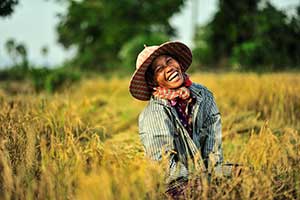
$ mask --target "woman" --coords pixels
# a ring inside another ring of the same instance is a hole
[[[206,173],[208,169],[218,169],[223,160],[221,141],[221,117],[212,93],[205,87],[199,84],[193,83],[185,73],[192,61],[192,54],[189,48],[185,44],[178,42],[167,42],[158,46],[145,47],[144,49],[138,56],[136,64],[136,70],[133,75],[130,84],[130,93],[137,99],[145,101],[149,99],[149,103],[139,116],[139,131],[141,140],[144,146],[146,155],[155,161],[160,161],[165,154],[169,156],[169,169],[167,182],[169,187],[168,193],[175,196],[182,192],[180,188],[191,178],[192,169],[198,169],[202,172]],[[193,160],[193,166],[189,160]]]

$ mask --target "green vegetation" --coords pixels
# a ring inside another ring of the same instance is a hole
[[[289,16],[284,12],[277,9],[267,1],[257,0],[238,1],[230,0],[220,0],[219,5],[219,9],[210,23],[203,27],[199,27],[195,36],[195,42],[196,46],[194,50],[195,60],[198,64],[228,69],[243,70],[269,70],[280,70],[294,68],[300,69],[300,4],[298,4],[295,15]]]
[[[13,11],[15,6],[17,5],[19,1],[17,0],[1,0],[0,3],[0,17],[5,17],[11,15]]]
[[[68,68],[69,67],[63,67],[51,69],[43,67],[39,68],[31,67],[33,68],[24,68],[17,66],[9,68],[3,69],[0,72],[0,79],[2,83],[6,83],[18,81],[20,85],[28,80],[33,86],[34,91],[39,92],[44,90],[51,93],[61,89],[62,88],[72,84],[80,80],[82,75],[80,71]]]
[[[119,57],[123,63],[123,67],[128,71],[132,71],[132,69],[134,69],[136,62],[137,55],[144,49],[144,45],[147,46],[158,45],[163,43],[168,40],[168,36],[163,34],[154,34],[150,35],[147,36],[145,35],[140,35],[130,40],[123,45],[119,53]]]
[[[59,42],[67,48],[72,47],[77,47],[77,55],[74,60],[75,65],[82,69],[107,70],[120,65],[120,57],[118,57],[120,51],[124,52],[127,47],[131,45],[127,43],[132,40],[136,41],[135,37],[142,37],[146,39],[145,43],[149,45],[157,44],[162,41],[160,37],[154,37],[157,33],[169,36],[175,35],[175,31],[168,21],[171,16],[178,11],[185,1],[181,0],[148,1],[128,0],[116,1],[104,0],[102,1],[67,1],[68,9],[66,14],[61,15],[57,29],[59,37]],[[126,65],[127,59],[122,58]],[[140,46],[135,51],[141,48],[144,46]]]
[[[169,22],[170,17],[177,13],[184,4],[185,0],[166,0],[157,2],[132,0],[114,1],[105,0],[101,1],[82,1],[58,0],[57,3],[67,7],[66,13],[59,13],[59,22],[57,26],[58,40],[65,48],[73,48],[77,51],[75,57],[68,62],[72,68],[82,71],[95,71],[99,73],[108,73],[112,71],[133,72],[137,55],[145,45],[157,45],[169,40],[172,36],[176,36],[176,31]],[[219,9],[208,24],[197,29],[194,38],[193,53],[194,57],[193,61],[194,69],[198,68],[244,71],[264,71],[299,70],[300,62],[300,14],[300,4],[295,6],[295,12],[292,16],[274,7],[269,1],[257,0],[249,0],[237,2],[232,0],[219,0]],[[5,45],[7,52],[11,59],[14,66],[20,66],[13,70],[16,74],[16,78],[4,72],[0,76],[19,80],[20,76],[26,68],[32,67],[28,60],[26,45],[13,39],[9,39]],[[42,56],[46,58],[49,52],[48,46],[42,46],[41,51]],[[13,7],[18,1],[6,1]],[[19,68],[22,72],[16,72]]]
[[[41,69],[36,68],[32,68],[30,71],[30,77],[33,83],[33,85],[36,91],[38,91],[45,90],[49,92],[53,92],[58,90],[64,86],[69,85],[80,80],[81,75],[79,71],[69,70],[71,69],[65,68],[58,68],[50,70],[51,69],[45,68],[39,68]]]
[[[22,43],[17,42],[13,39],[9,39],[5,45],[6,50],[11,59],[13,63],[12,66],[5,68],[0,70],[0,80],[3,81],[30,81],[33,86],[35,91],[39,92],[43,90],[50,92],[56,91],[65,86],[75,82],[79,81],[81,77],[81,71],[65,66],[53,68],[41,67],[32,66],[29,64],[27,50],[26,46]],[[41,48],[41,52],[44,57],[46,57],[48,53],[48,48],[45,46]]]

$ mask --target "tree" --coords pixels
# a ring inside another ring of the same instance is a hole
[[[289,19],[285,12],[276,9],[269,1],[257,0],[234,1],[232,0],[220,0],[220,7],[213,19],[208,25],[199,29],[195,37],[196,45],[195,51],[196,60],[206,64],[221,66],[236,66],[245,69],[257,69],[262,67],[274,70],[290,67],[300,66],[300,56],[298,52],[300,52],[300,11],[300,4],[298,7],[298,14]]]
[[[27,70],[28,68],[28,56],[26,46],[22,43],[17,43],[14,39],[10,38],[12,39],[8,39],[5,44],[5,47],[8,54],[11,58],[13,62],[13,66],[20,66],[24,69]]]
[[[21,67],[26,70],[28,69],[28,59],[27,50],[24,44],[20,43],[21,44],[17,44],[16,48],[16,52],[19,57],[20,57],[21,61]]]
[[[183,5],[184,0],[164,0],[160,1],[140,0],[122,0],[118,1],[104,0],[98,1],[85,0],[81,1],[69,1],[68,12],[60,17],[60,21],[57,28],[59,37],[59,41],[64,47],[68,48],[73,46],[77,48],[77,55],[74,61],[83,68],[98,69],[103,69],[108,67],[112,63],[119,60],[118,54],[123,45],[128,41],[139,35],[150,35],[153,33],[164,33],[170,36],[176,34],[174,29],[171,26],[168,20],[175,12],[179,11],[181,5]]]
[[[45,60],[45,64],[47,67],[48,63],[47,58],[49,53],[49,49],[48,46],[44,45],[46,46],[43,46],[41,49],[41,53]]]
[[[243,1],[227,0],[219,0],[219,11],[215,15],[212,21],[208,25],[208,26],[211,35],[207,36],[208,47],[212,49],[213,54],[211,59],[216,60],[222,63],[217,64],[224,64],[224,59],[226,61],[231,54],[235,45],[238,45],[248,40],[253,37],[255,26],[255,17],[258,10],[258,6],[259,0],[247,0]]]
[[[0,3],[0,17],[3,17],[11,15],[15,6],[17,5],[19,1],[17,0],[1,0]]]
[[[11,38],[12,39],[8,39],[5,44],[5,46],[7,53],[11,58],[13,62],[14,65],[16,65],[16,61],[15,46],[16,48],[15,40]]]

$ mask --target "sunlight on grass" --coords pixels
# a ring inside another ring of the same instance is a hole
[[[138,116],[147,102],[141,102],[133,99],[128,92],[129,77],[125,78],[113,77],[109,79],[97,78],[85,80],[69,89],[53,95],[20,93],[12,96],[4,89],[0,87],[0,199],[162,199],[167,198],[163,193],[165,189],[163,182],[165,169],[158,165],[144,158],[143,148],[139,140],[137,121]],[[191,79],[206,86],[213,92],[222,115],[224,160],[243,164],[244,168],[241,175],[228,179],[218,179],[213,177],[211,184],[201,192],[191,192],[190,199],[300,199],[300,121],[300,74],[266,74],[262,75],[233,73],[225,74],[191,74]]]

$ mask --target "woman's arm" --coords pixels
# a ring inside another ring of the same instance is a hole
[[[206,104],[205,109],[206,117],[204,121],[203,127],[204,133],[207,137],[206,140],[202,149],[202,154],[205,156],[203,157],[206,167],[209,163],[211,167],[217,167],[221,165],[223,161],[222,142],[222,135],[221,116],[214,99],[213,95],[209,92],[209,95],[205,98]]]
[[[159,110],[149,111],[146,110],[140,115],[139,120],[139,131],[141,140],[145,149],[146,155],[151,159],[157,161],[161,161],[164,154],[169,156],[169,175],[166,181],[168,183],[181,178],[187,178],[188,172],[186,168],[183,164],[179,162],[175,152],[176,152],[174,145],[174,132],[176,131],[174,125],[168,115],[163,110]]]

